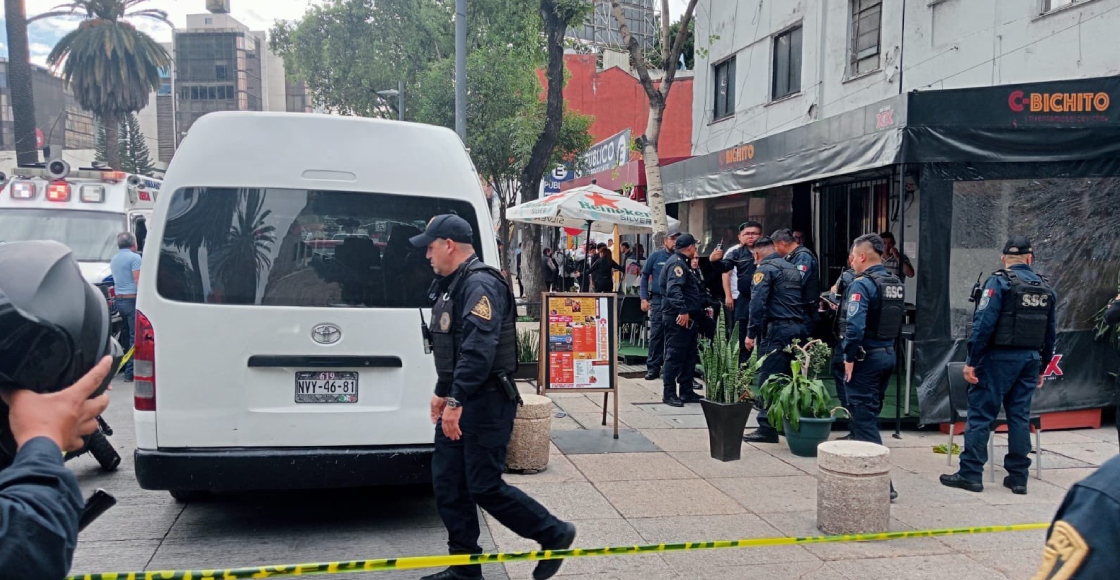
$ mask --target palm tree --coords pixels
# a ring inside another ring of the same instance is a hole
[[[46,59],[53,69],[61,66],[62,77],[69,83],[81,107],[95,114],[106,128],[106,138],[109,143],[119,143],[120,120],[126,115],[147,107],[150,93],[158,88],[160,81],[159,69],[170,67],[170,56],[159,43],[123,19],[131,17],[144,17],[156,19],[171,25],[164,11],[153,9],[130,10],[148,0],[75,0],[27,20],[32,22],[38,19],[84,13],[85,18],[77,28],[60,39]],[[119,150],[115,147],[108,147],[107,160],[110,166],[116,168],[120,166]]]
[[[5,0],[5,16],[9,58],[8,63],[8,75],[14,119],[14,137],[18,164],[23,165],[37,162],[35,107],[32,86],[32,69],[29,58],[29,49],[26,13],[23,0]]]
[[[273,210],[263,210],[267,195],[255,188],[242,191],[234,222],[230,227],[226,244],[216,249],[214,260],[214,278],[222,281],[224,292],[229,301],[250,304],[254,302],[260,278],[272,265],[271,248],[276,241],[275,226],[265,224]]]

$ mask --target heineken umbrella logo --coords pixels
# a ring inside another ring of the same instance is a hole
[[[616,204],[620,201],[610,199],[598,193],[586,194],[585,198],[593,202],[593,207],[597,209],[600,208],[604,208],[619,209]]]

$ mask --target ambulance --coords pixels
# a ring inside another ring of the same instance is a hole
[[[63,159],[54,159],[46,163],[16,166],[7,176],[0,172],[0,242],[32,240],[53,240],[64,244],[72,250],[85,278],[93,284],[102,285],[110,275],[110,261],[117,252],[116,236],[126,230],[136,234],[139,248],[143,252],[147,229],[162,182],[157,179],[113,170],[103,166],[74,169]]]

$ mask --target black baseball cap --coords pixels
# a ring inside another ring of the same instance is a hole
[[[1002,253],[1005,255],[1022,255],[1033,254],[1033,252],[1029,238],[1022,236],[1013,236],[1008,239],[1005,245]]]
[[[469,244],[473,243],[473,231],[469,223],[461,217],[451,214],[442,214],[434,217],[428,224],[424,233],[411,237],[409,241],[414,246],[420,248],[428,246],[431,242],[440,239],[449,239],[456,242]]]
[[[677,237],[674,244],[676,249],[681,249],[689,247],[694,245],[697,243],[695,238],[691,234],[685,233]]]

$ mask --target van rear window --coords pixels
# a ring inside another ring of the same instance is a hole
[[[161,242],[156,290],[166,299],[194,303],[275,306],[413,308],[428,306],[427,294],[434,275],[425,256],[426,248],[413,249],[408,238],[421,232],[434,215],[454,212],[468,221],[476,233],[480,231],[473,207],[463,200],[370,193],[285,189],[217,188],[185,188],[173,193]],[[480,252],[476,235],[476,252]]]

